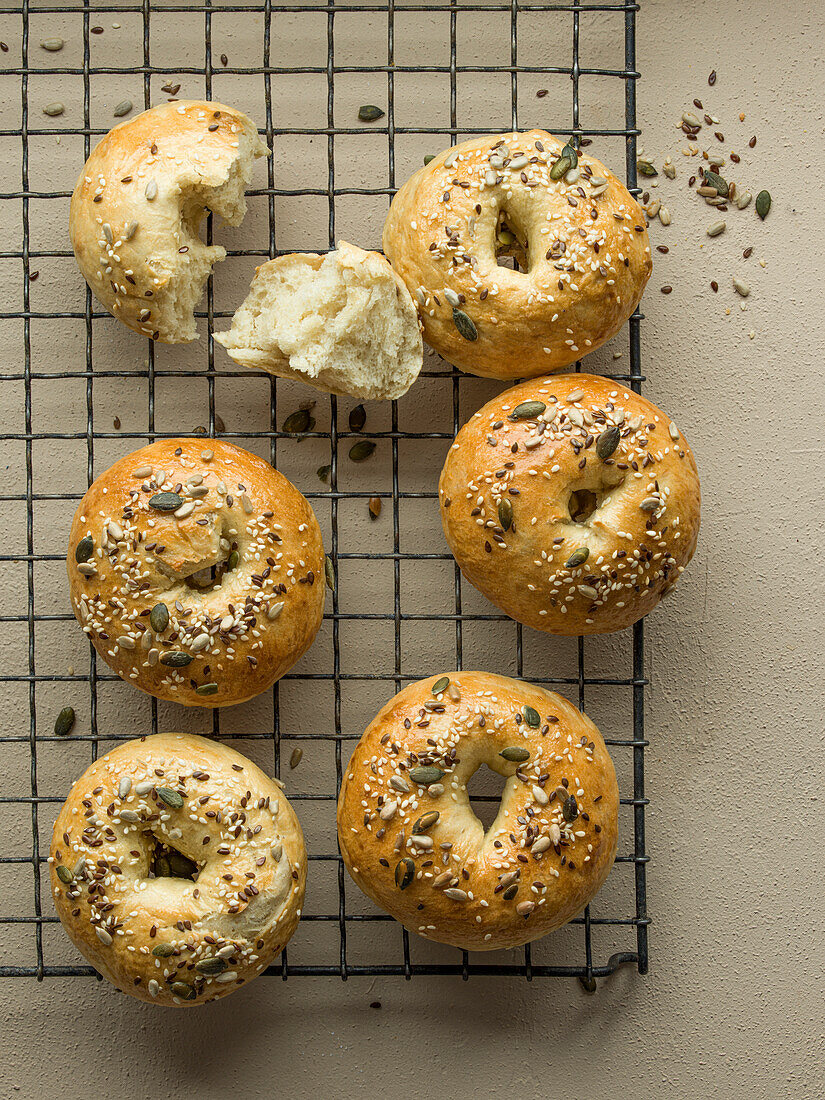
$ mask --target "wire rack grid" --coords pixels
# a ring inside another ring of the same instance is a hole
[[[88,731],[71,738],[87,744],[93,759],[112,734],[99,726],[99,688],[117,680],[99,665],[90,646],[88,674],[44,672],[38,666],[37,630],[73,619],[64,611],[41,611],[37,568],[62,561],[62,553],[42,550],[35,519],[43,502],[63,502],[70,515],[82,493],[41,488],[38,444],[85,446],[87,483],[95,476],[96,448],[122,437],[122,453],[154,438],[187,433],[158,428],[158,388],[168,375],[205,381],[208,415],[203,433],[232,439],[215,407],[219,379],[249,379],[249,372],[216,369],[211,335],[215,320],[229,313],[216,308],[211,279],[203,313],[211,336],[203,345],[202,362],[173,372],[158,366],[158,350],[149,344],[143,369],[111,367],[96,355],[97,325],[111,321],[86,290],[84,308],[33,309],[32,299],[39,266],[72,258],[69,249],[44,247],[33,239],[31,204],[48,198],[65,213],[72,186],[49,190],[42,172],[31,165],[33,142],[44,134],[81,140],[84,159],[106,129],[92,124],[92,87],[95,77],[140,76],[145,107],[152,105],[152,79],[194,77],[210,99],[217,74],[260,81],[265,111],[264,138],[280,147],[299,136],[326,144],[326,185],[279,188],[277,159],[268,159],[266,187],[249,193],[267,206],[268,247],[229,249],[229,257],[278,256],[275,201],[321,199],[325,205],[329,248],[338,235],[337,210],[344,196],[363,196],[384,207],[396,188],[396,144],[402,135],[431,135],[451,144],[467,136],[518,127],[523,109],[518,82],[556,77],[566,82],[572,116],[554,119],[545,128],[584,139],[614,138],[624,143],[628,186],[636,191],[636,99],[635,28],[637,3],[537,3],[500,0],[361,3],[334,2],[262,3],[95,3],[39,5],[23,0],[22,7],[0,7],[3,29],[17,21],[20,64],[8,44],[0,59],[2,89],[20,84],[20,126],[0,130],[0,141],[19,146],[21,179],[0,191],[0,208],[19,212],[20,246],[0,251],[0,261],[22,269],[22,308],[3,302],[0,323],[18,325],[21,368],[0,372],[0,384],[12,387],[24,422],[2,425],[0,444],[20,447],[22,489],[0,493],[4,510],[21,505],[21,545],[0,556],[26,570],[22,611],[0,617],[22,630],[0,671],[5,690],[17,687],[26,694],[28,732],[3,727],[0,751],[26,750],[30,790],[3,791],[0,806],[6,823],[0,871],[28,869],[29,884],[16,908],[0,906],[0,929],[17,935],[23,952],[19,965],[0,964],[0,976],[49,977],[96,974],[78,961],[61,962],[69,941],[46,936],[57,920],[51,907],[45,863],[51,822],[67,790],[43,790],[38,754],[58,743],[37,691],[46,681],[88,690]],[[349,488],[341,475],[344,448],[357,433],[340,426],[341,401],[328,398],[328,428],[306,432],[329,448],[329,488],[298,485],[315,504],[330,508],[326,543],[337,573],[346,563],[385,560],[392,573],[392,608],[387,611],[342,608],[337,584],[325,617],[331,645],[331,670],[294,670],[284,680],[333,685],[332,730],[289,737],[282,722],[282,688],[275,685],[265,731],[244,738],[270,742],[275,775],[280,774],[283,745],[301,738],[332,743],[335,781],[324,791],[291,795],[302,818],[322,807],[332,815],[349,744],[358,736],[344,732],[342,693],[352,681],[376,681],[388,694],[433,669],[410,669],[402,642],[402,625],[415,621],[451,627],[455,668],[465,667],[465,640],[470,624],[508,622],[472,601],[449,554],[407,548],[402,537],[401,502],[436,500],[435,489],[405,489],[401,447],[408,440],[449,442],[462,423],[462,391],[472,380],[436,360],[421,374],[449,387],[452,423],[447,431],[403,431],[397,402],[393,402],[386,430],[368,432],[389,449],[390,482],[380,495],[392,506],[392,540],[386,550],[361,552],[341,535],[342,507],[375,495],[365,488]],[[627,732],[605,737],[614,752],[628,753],[627,786],[621,801],[629,823],[630,851],[620,851],[614,876],[626,865],[632,884],[621,916],[585,913],[574,922],[569,956],[539,962],[534,945],[489,960],[453,951],[419,958],[406,932],[371,907],[359,912],[333,840],[310,852],[310,875],[323,864],[331,868],[335,885],[326,905],[304,916],[335,942],[336,962],[292,961],[290,947],[267,972],[286,978],[301,975],[459,975],[577,976],[591,992],[597,979],[628,963],[645,973],[648,965],[644,767],[644,642],[641,622],[621,642],[630,649],[627,676],[589,674],[582,638],[572,645],[569,673],[528,677],[569,692],[583,709],[587,688],[609,685],[628,694]],[[83,330],[82,365],[70,374],[85,387],[85,427],[75,431],[34,431],[35,387],[69,378],[69,369],[45,369],[33,350],[32,327],[42,320],[79,324]],[[369,132],[385,141],[383,157],[372,159],[377,174],[369,186],[344,186],[337,180],[336,141],[365,132],[359,124],[337,125],[336,79],[367,75],[381,78],[386,114]],[[153,64],[152,19],[160,13],[203,21],[203,64]],[[348,673],[342,666],[342,626],[355,619],[391,623],[393,638],[386,669]],[[398,123],[399,79],[412,74],[445,80],[449,87],[449,124],[409,125]],[[106,378],[147,389],[146,427],[129,432],[102,430],[95,418],[95,389]],[[33,79],[79,77],[83,91],[83,124],[43,126],[32,104]],[[326,85],[326,118],[322,125],[285,127],[272,85],[303,76],[322,78]],[[401,567],[448,562],[454,606],[424,612],[406,610]],[[459,123],[459,80],[490,77],[509,81],[509,107],[487,127]],[[448,60],[423,64],[397,61],[400,20],[410,15],[441,20],[448,37]],[[141,65],[92,65],[94,38],[103,19],[132,17],[142,27]],[[262,30],[261,65],[235,66],[212,46],[216,16],[258,20]],[[623,126],[587,128],[579,117],[583,77],[608,78],[622,92]],[[273,15],[310,16],[324,23],[326,60],[304,65],[273,27]],[[82,27],[81,64],[60,64],[61,54],[38,55],[37,18],[59,13]],[[562,65],[520,63],[520,29],[526,17],[552,22],[556,52],[563,32],[571,48]],[[465,44],[476,21],[495,17],[509,31],[508,57],[498,64],[464,63]],[[622,42],[622,63],[611,69],[581,65],[581,26],[597,15]],[[352,961],[347,939],[359,925],[375,928],[381,922],[391,923],[397,957],[391,962]],[[342,22],[356,14],[371,19],[375,61],[344,64],[335,48]],[[282,384],[268,378],[269,427],[241,434],[266,449],[274,466],[288,434],[279,428]],[[630,370],[610,375],[639,392],[642,381],[638,311],[626,332]],[[630,942],[601,960],[594,947],[594,931],[607,928],[626,935]],[[200,731],[226,737],[226,721],[216,709]],[[516,626],[514,674],[523,675],[525,639]],[[159,729],[158,703],[150,700],[151,732]]]

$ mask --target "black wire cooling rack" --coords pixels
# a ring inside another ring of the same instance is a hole
[[[38,754],[66,747],[51,731],[56,711],[45,707],[38,694],[41,685],[63,683],[71,693],[88,692],[88,731],[71,737],[87,744],[94,759],[100,743],[118,738],[98,723],[98,689],[116,680],[90,651],[88,674],[39,671],[37,634],[73,617],[65,612],[41,610],[40,566],[63,561],[60,544],[48,553],[38,539],[37,514],[45,502],[64,502],[69,516],[81,494],[60,491],[59,472],[50,471],[45,492],[40,443],[57,448],[85,444],[88,482],[94,477],[96,446],[122,438],[121,454],[172,432],[156,428],[157,390],[167,376],[205,380],[208,402],[202,410],[206,435],[262,441],[274,465],[287,434],[279,429],[278,382],[269,379],[269,429],[227,433],[215,408],[218,379],[250,379],[250,372],[216,369],[211,338],[199,345],[204,361],[191,369],[168,371],[156,365],[157,348],[146,348],[144,367],[113,368],[96,354],[97,325],[111,323],[87,291],[83,310],[31,308],[39,268],[72,259],[68,248],[47,248],[34,241],[31,225],[32,204],[54,199],[49,215],[63,226],[74,177],[55,191],[49,173],[32,165],[34,141],[45,134],[74,139],[85,158],[106,128],[92,125],[93,80],[140,76],[145,107],[152,105],[152,77],[187,78],[186,94],[212,98],[215,74],[221,74],[221,96],[231,102],[225,77],[253,79],[263,84],[266,143],[283,149],[294,136],[316,138],[326,146],[327,176],[309,187],[279,188],[278,162],[270,157],[266,187],[250,193],[268,205],[268,247],[230,251],[229,256],[277,256],[275,200],[321,199],[328,212],[328,239],[310,247],[335,246],[338,206],[344,196],[369,196],[383,211],[396,187],[396,141],[403,135],[433,135],[431,152],[471,135],[520,127],[519,83],[547,79],[566,80],[572,116],[548,118],[544,128],[583,139],[618,139],[625,147],[627,183],[636,188],[636,93],[635,28],[637,3],[537,3],[500,0],[363,3],[220,3],[129,2],[40,5],[24,2],[0,9],[1,27],[16,29],[16,41],[1,44],[0,79],[4,105],[19,97],[20,125],[0,130],[7,169],[0,203],[23,234],[7,239],[0,260],[21,276],[22,305],[4,293],[0,324],[16,326],[19,361],[6,361],[0,382],[16,395],[0,443],[20,456],[22,468],[8,467],[0,496],[4,512],[19,507],[21,545],[5,546],[0,562],[25,569],[21,613],[0,615],[5,630],[20,630],[6,646],[4,693],[14,687],[27,696],[28,731],[5,727],[0,740],[0,775],[9,776],[2,755],[30,753],[30,788],[3,790],[0,871],[18,876],[1,889],[0,930],[16,941],[15,966],[4,948],[0,977],[94,975],[94,969],[70,961],[68,938],[48,935],[55,922],[45,865],[51,824],[66,791],[46,787]],[[645,829],[643,623],[638,623],[620,642],[629,648],[626,676],[589,676],[585,640],[577,639],[566,674],[528,677],[569,692],[584,709],[588,687],[609,685],[629,696],[624,734],[604,731],[615,758],[628,753],[622,804],[626,816],[614,875],[631,875],[625,910],[616,917],[586,910],[575,922],[563,956],[540,962],[536,944],[494,958],[450,950],[421,958],[404,929],[394,926],[395,961],[352,961],[347,939],[360,924],[391,920],[375,910],[359,911],[333,841],[310,855],[310,877],[324,863],[333,870],[338,901],[304,917],[334,939],[336,962],[291,961],[292,946],[267,972],[286,978],[301,975],[461,975],[577,976],[591,992],[597,979],[628,963],[646,973],[648,962]],[[399,408],[393,401],[388,429],[368,433],[390,453],[391,487],[379,494],[392,508],[392,549],[370,554],[347,544],[338,527],[343,506],[376,494],[339,485],[343,448],[356,433],[340,428],[341,401],[329,397],[329,430],[305,433],[329,444],[329,487],[298,485],[313,502],[329,501],[328,549],[337,572],[342,563],[381,559],[392,567],[392,610],[346,611],[334,591],[325,614],[331,637],[331,669],[320,672],[293,671],[283,681],[310,680],[334,686],[333,729],[301,736],[333,745],[335,788],[291,797],[304,821],[319,803],[334,821],[335,797],[348,753],[357,737],[342,728],[342,688],[350,681],[378,681],[387,698],[405,683],[435,670],[405,667],[401,625],[414,621],[453,624],[455,668],[464,668],[465,633],[473,622],[508,622],[502,615],[469,611],[458,568],[452,565],[453,608],[406,611],[400,570],[409,563],[452,560],[447,553],[402,550],[400,507],[403,500],[436,500],[434,477],[431,491],[406,491],[400,447],[407,440],[450,440],[461,424],[460,395],[471,379],[437,362],[422,377],[441,379],[452,397],[452,431],[408,432],[399,428]],[[361,124],[336,125],[336,81],[369,74],[386,115],[369,127],[375,186],[342,186],[336,179],[336,140],[366,132]],[[342,669],[341,625],[357,619],[391,622],[395,639],[385,669],[352,674]],[[35,432],[34,390],[71,378],[85,387],[85,427],[72,431]],[[401,97],[400,78],[430,74],[449,88],[449,125],[411,126],[396,123]],[[152,20],[162,16],[203,21],[203,64],[153,65]],[[122,379],[137,401],[148,393],[145,430],[102,431],[95,419],[95,387],[105,379]],[[326,122],[316,127],[287,126],[272,84],[303,75],[326,81]],[[43,320],[79,324],[85,331],[85,358],[75,371],[55,369],[33,353],[32,327]],[[82,124],[46,124],[32,103],[32,80],[72,77],[83,84]],[[401,18],[415,14],[440,19],[449,40],[440,63],[398,64]],[[113,19],[134,19],[142,29],[142,65],[92,65],[98,23]],[[508,106],[490,127],[472,125],[472,107],[459,107],[458,81],[494,78],[509,82]],[[261,62],[241,66],[212,44],[216,17],[261,22]],[[323,24],[327,60],[303,65],[292,43],[279,37],[273,16],[309,16]],[[624,126],[587,128],[580,117],[582,79],[610,80],[609,96],[622,101]],[[621,47],[621,63],[612,69],[581,65],[579,40],[588,21],[598,18]],[[61,64],[63,54],[39,51],[44,18],[60,14],[82,35],[82,64]],[[508,31],[509,58],[498,64],[477,64],[467,47],[480,20],[495,18]],[[335,50],[343,22],[355,14],[369,18],[371,61],[345,65]],[[250,738],[271,741],[275,774],[280,774],[282,748],[297,739],[282,728],[281,686],[275,685],[268,729]],[[523,27],[529,17],[531,41],[546,30],[560,64],[521,64]],[[628,324],[629,371],[610,375],[639,392],[642,381],[638,311]],[[602,957],[594,946],[595,931],[608,928],[624,947]],[[204,713],[205,732],[226,737],[226,717]],[[524,643],[521,626],[516,628],[515,674],[524,673]],[[211,334],[217,311],[211,280],[204,313]],[[151,732],[158,731],[158,704],[151,700]],[[382,152],[375,156],[376,135],[382,136]]]

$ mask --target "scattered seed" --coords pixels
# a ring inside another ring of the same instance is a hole
[[[757,139],[755,135],[749,139],[748,144],[750,148],[754,148],[757,142]]]
[[[650,497],[645,499],[640,503],[640,508],[643,512],[650,513],[657,511],[660,506],[660,500],[656,497]]]
[[[358,120],[364,122],[372,122],[384,117],[385,113],[381,108],[375,105],[362,105],[358,111]]]
[[[709,237],[715,237],[723,233],[726,227],[726,223],[722,220],[717,222],[713,223],[708,227],[706,232]]]
[[[652,163],[646,159],[641,158],[637,160],[637,172],[644,177],[651,178],[658,176],[658,171]]]
[[[282,431],[291,434],[299,434],[305,432],[315,425],[308,408],[301,408],[287,416],[283,423]]]
[[[415,864],[411,858],[407,857],[400,860],[396,866],[395,871],[395,882],[398,889],[402,891],[408,887],[412,881],[415,873]]]
[[[674,166],[669,163],[665,163],[662,170],[666,177],[672,180],[676,178],[676,170]]]
[[[409,776],[412,781],[418,785],[428,787],[432,784],[436,783],[444,776],[445,772],[443,769],[433,766],[421,766],[410,769]]]
[[[125,799],[131,791],[132,783],[131,779],[127,776],[123,776],[119,782],[118,787],[118,795],[121,800]]]
[[[670,212],[667,207],[661,206],[659,210],[659,220],[663,226],[669,226],[672,220]]]
[[[708,86],[714,86],[717,79],[717,74],[715,69],[709,74],[708,81]]]
[[[43,109],[44,114],[50,117],[57,117],[63,114],[65,110],[65,106],[62,102],[56,101],[46,105]]]
[[[319,479],[324,483],[328,483],[331,471],[331,465],[326,464],[319,467],[316,472]]]
[[[428,165],[431,161],[435,159],[435,155],[431,154],[424,155],[423,162],[424,166]]]
[[[509,746],[500,751],[499,755],[504,759],[511,762],[521,763],[530,759],[530,751],[520,746]]]
[[[764,220],[769,212],[771,207],[771,194],[766,190],[762,190],[757,195],[755,205],[756,211],[760,219]]]
[[[376,496],[369,497],[368,506],[369,514],[372,520],[376,520],[380,516],[382,508],[382,502],[380,497]]]
[[[333,563],[329,555],[326,555],[324,560],[325,582],[328,588],[333,592],[335,588],[335,575]]]
[[[732,280],[735,291],[742,297],[747,297],[750,293],[750,288],[748,284],[736,277]]]
[[[349,456],[352,461],[357,462],[362,462],[369,458],[374,452],[376,448],[376,442],[369,440],[362,440],[355,443],[349,451]]]
[[[289,765],[291,769],[295,769],[301,762],[303,755],[303,750],[299,747],[295,747],[290,756]]]
[[[63,39],[58,37],[53,37],[40,41],[41,48],[49,52],[58,52],[63,49],[65,43]]]
[[[743,258],[747,259],[752,255],[753,249],[752,247],[747,247],[743,252]]]
[[[735,204],[739,210],[746,208],[751,202],[753,197],[751,192],[745,189],[737,192],[735,200]]]
[[[54,725],[54,733],[59,736],[65,736],[69,734],[74,725],[76,717],[74,709],[70,706],[66,706],[60,711]]]
[[[670,285],[665,285],[660,288],[662,294],[668,295],[672,293],[673,287]]]
[[[453,321],[459,333],[465,340],[474,341],[478,339],[478,331],[472,319],[462,310],[454,307],[452,313],[453,317]]]
[[[710,284],[711,288],[712,289],[714,293],[718,292],[718,283],[714,280],[712,280]]]
[[[432,695],[436,696],[444,692],[449,687],[450,683],[449,677],[445,676],[442,676],[433,683],[431,690]]]
[[[705,185],[714,188],[719,195],[726,197],[729,195],[729,185],[724,179],[715,172],[705,171],[703,178]],[[701,187],[697,193],[702,193]]]
[[[272,621],[278,618],[282,611],[284,606],[284,601],[279,601],[269,606],[266,613],[268,620]]]
[[[565,564],[565,567],[570,569],[575,568],[582,564],[588,559],[590,551],[588,547],[581,547],[575,550]]]
[[[167,805],[171,808],[178,809],[182,807],[184,803],[183,796],[177,791],[171,788],[160,786],[155,788],[157,796]]]
[[[114,117],[122,117],[129,114],[133,109],[133,103],[129,100],[123,100],[114,109],[113,113]]]
[[[528,916],[536,909],[536,903],[527,899],[517,904],[516,909],[517,914],[526,918]]]
[[[351,431],[356,432],[361,432],[365,426],[366,420],[366,411],[363,404],[359,404],[352,409],[349,414],[349,426]]]

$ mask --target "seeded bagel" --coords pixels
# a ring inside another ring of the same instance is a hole
[[[635,310],[653,267],[644,213],[625,187],[602,163],[541,130],[472,139],[445,151],[415,173],[401,188],[391,204],[383,235],[383,250],[417,303],[425,341],[448,361],[471,374],[507,379],[540,375],[571,364],[612,337]],[[515,257],[522,271],[497,266],[501,255]]]
[[[245,114],[218,102],[180,101],[158,105],[114,127],[97,145],[85,165],[73,193],[70,210],[70,234],[79,268],[95,296],[108,311],[134,331],[164,343],[186,342],[197,338],[194,312],[214,263],[225,258],[224,247],[204,244],[197,230],[208,209],[229,226],[240,225],[246,211],[245,189],[251,178],[253,161],[268,152],[253,123]]]
[[[530,380],[493,398],[462,427],[449,451],[439,482],[441,517],[446,539],[464,576],[490,600],[517,621],[552,634],[577,635],[611,632],[627,627],[654,608],[675,583],[694,554],[700,523],[700,487],[694,456],[677,426],[651,402],[609,379],[582,373]]]
[[[198,736],[166,733],[123,743],[92,764],[73,787],[56,820],[49,859],[52,892],[59,917],[71,939],[92,965],[121,991],[156,1004],[187,1007],[225,996],[257,976],[283,949],[297,927],[304,898],[307,862],[301,826],[280,787],[254,764],[231,748]]]
[[[213,440],[172,439],[157,442],[122,458],[92,484],[80,504],[72,523],[67,560],[73,611],[100,655],[124,680],[157,697],[194,706],[216,707],[241,702],[260,693],[282,676],[311,644],[322,620],[324,600],[324,556],[319,526],[309,503],[290,482],[265,461],[237,447]]]
[[[588,904],[605,880],[614,861],[617,841],[618,793],[614,768],[603,740],[593,723],[562,697],[526,683],[483,672],[452,672],[412,683],[389,701],[365,731],[346,769],[338,804],[338,841],[347,870],[364,893],[409,929],[424,937],[468,950],[509,948],[537,939],[570,920]],[[507,778],[497,818],[486,832],[470,806],[467,785],[472,775],[483,765]]]

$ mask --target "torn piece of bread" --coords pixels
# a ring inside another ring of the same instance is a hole
[[[268,151],[253,122],[243,113],[218,102],[178,101],[158,105],[113,128],[99,143],[87,161],[73,193],[70,211],[70,234],[78,265],[96,298],[118,319],[136,332],[165,343],[183,343],[197,338],[194,310],[203,293],[213,262],[225,259],[225,248],[202,242],[198,227],[209,209],[230,227],[240,225],[246,210],[245,189],[251,178],[253,161]]]
[[[257,269],[248,297],[233,316],[231,330],[214,335],[235,361],[244,366],[259,368],[279,376],[299,379],[330,393],[351,395],[363,399],[396,399],[408,390],[422,369],[423,347],[416,311],[408,290],[383,257],[340,240],[338,250],[325,255],[298,252],[266,262]]]

